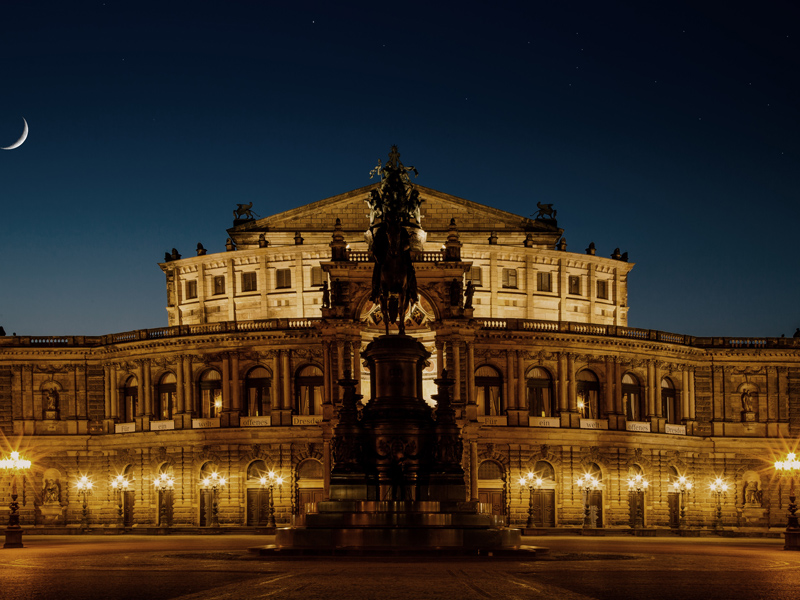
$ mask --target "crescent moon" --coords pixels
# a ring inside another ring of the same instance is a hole
[[[23,133],[17,141],[11,145],[7,147],[0,147],[0,149],[5,150],[11,150],[19,147],[25,142],[28,135],[29,130],[28,125],[25,119],[23,117],[24,128]]]

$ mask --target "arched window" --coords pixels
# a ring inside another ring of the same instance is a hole
[[[138,382],[135,376],[129,376],[120,392],[119,397],[120,406],[119,415],[122,422],[133,422],[138,410]]]
[[[491,366],[485,365],[477,369],[475,375],[475,381],[476,399],[479,414],[489,416],[498,416],[502,414],[503,407],[502,396],[502,377],[498,371]]]
[[[552,379],[548,371],[540,367],[535,367],[528,372],[527,387],[529,414],[534,417],[553,417],[556,413],[554,403],[554,399]]]
[[[583,369],[577,375],[577,407],[581,417],[588,419],[595,419],[599,418],[599,382],[597,377],[590,369]]]
[[[676,389],[672,381],[665,376],[661,381],[661,397],[662,417],[665,418],[666,422],[672,424],[677,424],[679,421],[679,415]]]
[[[631,373],[626,373],[622,379],[622,398],[627,420],[632,421],[643,421],[645,417],[646,413],[644,398],[639,380]]]
[[[247,470],[247,484],[253,483],[260,484],[260,478],[267,475],[268,471],[264,460],[256,460],[251,462]]]
[[[323,469],[322,464],[317,460],[313,459],[309,459],[302,462],[298,468],[297,474],[298,480],[319,479],[323,479]]]
[[[536,462],[534,469],[534,474],[539,477],[543,480],[545,485],[555,483],[555,475],[554,470],[552,466],[549,462],[540,460]]]
[[[174,405],[177,387],[175,374],[167,371],[161,378],[157,386],[154,400],[153,413],[154,419],[159,420],[167,420],[172,418],[172,408]]]
[[[200,418],[215,418],[220,415],[222,408],[222,399],[221,376],[219,372],[213,369],[208,369],[201,375],[199,387],[200,389]]]
[[[323,382],[323,374],[320,368],[314,365],[307,365],[298,370],[295,380],[295,414],[302,415],[316,415],[321,414],[322,410]]]
[[[256,417],[269,415],[271,408],[271,382],[272,378],[269,370],[260,366],[256,366],[247,373],[245,380],[245,388],[246,404],[245,408],[246,416]]]

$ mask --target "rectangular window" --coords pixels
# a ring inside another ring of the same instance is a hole
[[[502,269],[502,287],[516,289],[517,287],[517,269]]]
[[[197,283],[196,279],[191,281],[186,281],[185,286],[185,298],[190,299],[197,298]]]
[[[291,269],[276,269],[276,288],[291,288]]]
[[[537,272],[537,287],[538,291],[547,292],[552,292],[551,273],[549,272]]]
[[[597,280],[597,297],[603,299],[608,299],[608,285],[607,281],[603,280]]]
[[[481,267],[474,266],[469,269],[467,276],[467,280],[472,282],[473,286],[482,286],[482,276]]]
[[[569,286],[568,293],[572,295],[581,295],[580,276],[573,276],[569,276],[568,282]]]
[[[257,276],[256,272],[246,272],[242,274],[242,292],[248,292],[257,291]]]
[[[311,267],[311,286],[322,286],[324,279],[323,272],[321,267]]]
[[[213,280],[214,290],[214,295],[225,294],[225,276],[214,276]]]

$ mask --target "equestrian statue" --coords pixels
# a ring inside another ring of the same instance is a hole
[[[421,218],[419,207],[422,201],[410,181],[409,172],[418,173],[413,167],[406,167],[400,162],[397,147],[393,145],[388,162],[373,169],[371,176],[378,174],[381,178],[380,190],[373,190],[367,202],[370,206],[370,229],[365,233],[375,265],[373,270],[371,300],[380,305],[387,336],[389,332],[389,325],[396,322],[401,335],[405,335],[405,316],[409,308],[418,301],[417,285],[411,252],[424,241],[424,233],[419,225]]]

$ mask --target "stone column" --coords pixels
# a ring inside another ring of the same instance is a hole
[[[567,413],[569,409],[568,400],[567,377],[567,359],[565,353],[561,352],[558,356],[558,394],[559,412]]]
[[[111,403],[111,414],[113,418],[118,420],[120,416],[119,411],[119,401],[118,397],[119,393],[118,384],[118,376],[116,366],[114,363],[109,366],[109,379]]]
[[[435,342],[436,357],[437,367],[437,377],[442,377],[443,370],[445,369],[444,354],[444,342],[437,339]],[[454,372],[451,376],[454,376]]]
[[[175,414],[185,414],[184,364],[184,357],[180,354],[176,359],[176,401]]]
[[[239,359],[239,355],[237,352],[233,352],[231,356],[231,410],[237,414],[241,412],[241,385]]]
[[[221,364],[222,376],[221,390],[222,394],[222,412],[230,412],[231,406],[230,381],[230,358],[228,353],[223,353]]]
[[[568,353],[567,358],[568,393],[568,401],[569,411],[576,413],[578,412],[577,403],[577,385],[574,358],[574,353]]]
[[[461,353],[461,344],[459,340],[454,340],[450,342],[453,354],[453,368],[454,372],[453,376],[455,380],[454,394],[453,398],[456,403],[461,402],[461,384],[462,380],[461,359],[460,355]],[[439,377],[442,376],[440,371]],[[469,393],[467,393],[467,397],[469,397]]]
[[[696,420],[695,388],[695,371],[694,367],[691,367],[689,375],[689,413],[690,417],[693,421]]]
[[[184,379],[185,399],[184,412],[190,415],[194,414],[195,406],[194,383],[192,373],[192,356],[183,356]]]
[[[330,345],[328,341],[323,341],[323,404],[327,405],[332,402],[331,384],[331,374]],[[329,420],[334,414],[327,415],[325,409],[323,409],[324,418]]]
[[[478,462],[478,450],[476,441],[470,441],[470,497],[471,501],[478,501],[478,471],[479,467]]]
[[[688,366],[684,366],[682,373],[681,406],[681,421],[684,422],[690,420],[689,391],[690,383],[689,385],[690,371]]]
[[[153,416],[153,404],[152,397],[153,389],[151,375],[152,375],[150,359],[146,359],[143,363],[144,389],[144,393],[145,397],[144,401],[145,407],[145,416]]]
[[[475,372],[474,345],[471,341],[467,343],[467,364],[465,378],[467,399],[466,418],[471,421],[476,421],[478,412],[476,401],[474,385]]]
[[[651,360],[647,362],[647,414],[648,418],[654,418],[656,415],[656,405],[655,394],[657,371],[655,361]]]
[[[137,360],[138,365],[136,369],[137,381],[137,404],[136,417],[141,417],[145,415],[144,387],[143,360]]]
[[[282,425],[291,425],[292,384],[292,376],[289,350],[281,350],[283,395],[281,409],[279,416],[279,423]]]
[[[515,397],[513,383],[514,370],[513,367],[513,355],[511,350],[505,350],[506,366],[506,376],[504,379],[504,391],[506,399],[506,410],[515,410],[517,407],[517,401]]]
[[[104,410],[105,418],[109,419],[113,418],[111,396],[110,365],[104,365]]]

